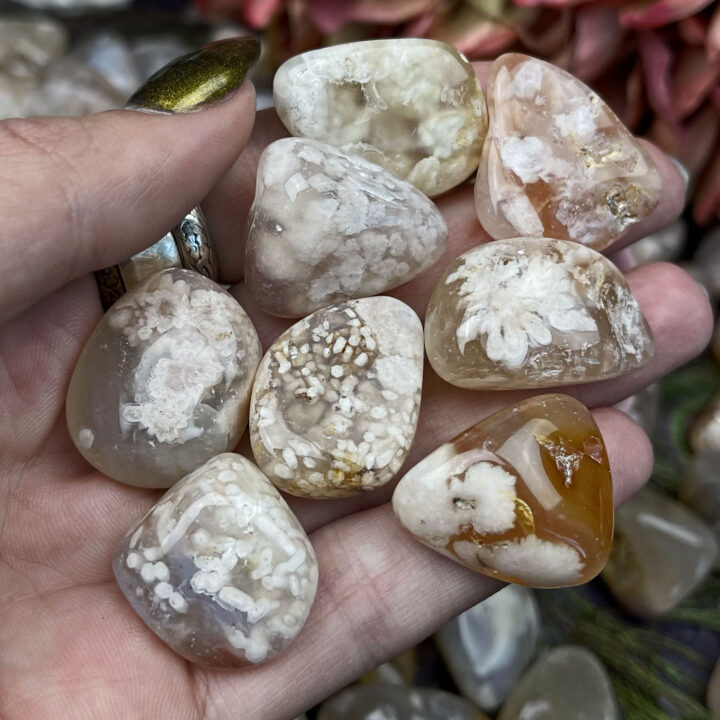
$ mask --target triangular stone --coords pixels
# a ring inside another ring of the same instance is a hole
[[[520,54],[506,54],[497,59],[492,66],[488,83],[489,131],[485,142],[475,185],[476,210],[482,226],[495,239],[523,236],[548,237],[577,241],[597,249],[607,247],[648,214],[657,204],[661,190],[661,178],[652,160],[612,111],[592,90],[568,73],[548,63]]]
[[[378,294],[409,281],[435,263],[444,252],[447,244],[447,226],[437,207],[413,185],[363,158],[345,153],[327,144],[302,138],[286,138],[268,145],[259,160],[255,199],[249,215],[250,227],[246,250],[246,281],[253,297],[263,310],[277,316],[298,317],[339,301]]]

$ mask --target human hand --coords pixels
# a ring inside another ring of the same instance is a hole
[[[17,120],[0,123],[0,245],[4,250],[0,274],[0,716],[3,720],[172,719],[254,720],[292,717],[365,671],[425,637],[440,624],[495,591],[500,584],[469,571],[418,544],[397,523],[388,504],[393,483],[368,495],[326,502],[289,498],[317,550],[321,576],[317,599],[305,628],[285,653],[264,666],[221,673],[198,669],[171,651],[147,629],[122,596],[112,577],[111,560],[117,541],[162,493],[123,486],[92,470],[75,450],[65,427],[64,398],[75,359],[102,312],[91,270],[116,263],[154,242],[202,199],[224,277],[255,323],[265,348],[289,323],[256,310],[241,284],[243,254],[239,238],[253,196],[257,158],[268,142],[287,134],[271,110],[258,115],[253,133],[254,95],[248,83],[231,100],[194,115],[168,116],[119,111],[79,120]],[[607,444],[618,503],[639,488],[650,474],[652,455],[647,437],[626,415],[609,407],[693,357],[707,343],[712,319],[706,297],[690,277],[673,265],[653,264],[628,271],[627,280],[654,332],[658,352],[653,363],[633,375],[563,390],[590,406]],[[531,392],[470,392],[446,385],[426,366],[420,421],[407,468],[465,428]],[[461,186],[437,200],[451,233],[448,252],[432,269],[393,293],[423,315],[431,291],[446,263],[470,247],[489,240],[476,219],[470,185]],[[663,226],[680,214],[684,192],[677,169],[659,150],[649,147],[663,177],[663,194],[655,211],[632,231],[631,241]],[[245,439],[239,451],[252,458]],[[484,78],[488,65],[478,64],[478,74]]]

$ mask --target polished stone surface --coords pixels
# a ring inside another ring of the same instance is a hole
[[[307,535],[281,496],[256,466],[240,455],[225,453],[213,458],[173,486],[122,541],[113,562],[115,577],[129,603],[151,630],[173,650],[195,664],[217,668],[261,663],[279,654],[302,629],[316,594],[318,575],[317,560]]]
[[[279,488],[292,494],[320,498],[341,497],[373,489],[388,482],[402,466],[413,440],[419,413],[423,367],[422,327],[418,318],[408,306],[393,298],[383,296],[349,301],[317,311],[285,331],[268,350],[260,364],[253,389],[250,416],[250,438],[255,458],[263,471]]]
[[[621,720],[622,716],[607,672],[597,656],[584,647],[567,645],[554,648],[538,659],[515,686],[503,707],[497,720]]]
[[[714,570],[720,570],[720,450],[707,450],[692,456],[686,465],[683,475],[678,485],[678,496],[681,501],[700,516],[705,519],[713,533],[719,549],[714,566]]]
[[[24,115],[31,116],[48,116],[59,115],[80,116],[107,111],[121,107],[125,99],[124,95],[111,86],[99,73],[89,66],[70,56],[66,56],[52,64],[44,76],[42,84],[25,98]]]
[[[249,230],[246,248],[245,277],[252,296],[261,308],[270,314],[288,317],[301,317],[321,307],[352,298],[378,294],[409,281],[435,263],[447,247],[447,226],[437,207],[414,186],[361,157],[345,153],[328,144],[302,138],[285,138],[270,144],[261,155],[258,167],[255,199],[249,215]]]
[[[571,586],[587,582],[600,572],[610,551],[613,529],[612,481],[603,439],[589,411],[574,399],[564,395],[541,395],[522,401],[478,423],[439,448],[407,472],[396,487],[391,503],[399,520],[420,542],[476,571],[510,582],[539,587]]]
[[[394,685],[361,685],[349,687],[324,702],[319,709],[317,720],[487,720],[487,717],[468,701],[456,695],[430,688],[410,688]]]
[[[293,135],[321,140],[355,154],[359,154],[408,180],[431,197],[445,192],[468,178],[477,167],[487,127],[487,114],[484,98],[473,68],[464,57],[449,45],[431,40],[412,38],[396,38],[337,45],[301,54],[289,60],[280,67],[274,78],[274,103],[281,120]]]
[[[692,422],[688,436],[688,442],[693,452],[698,453],[706,451],[713,451],[720,452],[720,392],[713,399]]]
[[[501,389],[560,386],[616,377],[641,368],[652,360],[655,348],[650,329],[622,275],[610,261],[594,250],[570,242],[540,238],[519,238],[482,244],[461,255],[448,266],[436,286],[426,311],[425,332],[427,355],[434,370],[450,384],[475,389]]]
[[[129,97],[145,78],[140,75],[129,43],[118,33],[111,31],[100,31],[87,38],[73,49],[73,56],[91,67],[125,98]]]
[[[652,262],[671,262],[677,260],[681,255],[685,247],[688,234],[687,222],[683,219],[679,219],[661,229],[634,242],[627,249],[636,264],[644,264]]]
[[[599,249],[607,247],[648,214],[657,205],[661,190],[661,178],[652,160],[609,108],[593,91],[568,73],[543,61],[520,54],[506,54],[497,59],[492,66],[488,82],[490,125],[475,185],[476,210],[482,226],[495,239],[523,236],[547,237],[571,240]]]
[[[147,487],[167,487],[211,457],[234,448],[246,426],[252,380],[260,358],[260,343],[253,325],[239,303],[215,283],[194,272],[182,269],[171,269],[157,273],[122,297],[103,317],[88,340],[76,364],[67,394],[67,421],[72,440],[86,460],[103,473],[126,484]]]
[[[509,585],[444,625],[435,633],[435,639],[452,677],[462,694],[488,712],[494,712],[501,704],[530,660],[534,657],[541,628],[540,611],[532,591],[517,585]]]
[[[0,22],[0,75],[21,82],[34,83],[45,69],[63,55],[68,41],[68,33],[62,24],[50,18],[25,18],[1,17]]]
[[[660,395],[658,383],[652,383],[636,393],[617,403],[614,407],[623,411],[632,419],[650,436],[651,436],[657,424],[659,413],[659,405]]]
[[[711,570],[718,551],[718,544],[709,527],[696,515],[679,503],[646,489],[637,494],[621,506],[616,513],[616,524],[613,548],[603,576],[614,596],[625,609],[638,616],[660,615],[676,606],[695,589]]]

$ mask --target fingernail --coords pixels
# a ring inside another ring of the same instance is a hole
[[[156,72],[128,101],[126,108],[171,113],[186,113],[198,111],[214,105],[229,97],[243,82],[247,73],[257,60],[260,53],[260,41],[254,37],[242,37],[218,41],[177,59]]]

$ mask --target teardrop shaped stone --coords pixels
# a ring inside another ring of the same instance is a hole
[[[451,263],[440,279],[429,302],[425,324],[426,349],[432,367],[443,379],[456,386],[478,389],[501,389],[547,387],[582,383],[625,375],[651,362],[655,348],[650,328],[619,270],[600,253],[571,242],[550,239],[518,238],[487,243],[469,250]]]
[[[253,389],[250,414],[250,438],[256,462],[275,485],[290,494],[320,498],[341,497],[373,489],[387,483],[402,466],[413,441],[419,413],[423,366],[422,327],[417,315],[405,304],[387,296],[354,300],[321,309],[292,326],[275,341],[261,361]]]
[[[301,54],[285,62],[275,74],[273,88],[274,104],[280,118],[291,134],[327,142],[348,152],[360,155],[409,181],[429,196],[438,195],[463,182],[477,167],[487,127],[487,115],[484,97],[473,68],[464,56],[450,45],[433,40],[410,38],[396,38],[337,45]]]
[[[523,236],[550,237],[576,241],[597,249],[607,247],[648,214],[657,204],[661,191],[661,178],[652,160],[608,106],[589,88],[570,74],[550,64],[528,56],[513,53],[503,55],[493,63],[488,82],[490,125],[475,183],[476,210],[483,228],[495,239]]]
[[[494,713],[505,698],[528,663],[535,655],[541,627],[540,611],[532,591],[519,585],[509,585],[442,626],[435,635],[435,639],[452,677],[461,692],[484,710]]]
[[[173,650],[191,662],[207,667],[219,668],[261,663],[279,654],[301,630],[312,606],[318,582],[318,564],[308,537],[282,497],[256,466],[240,455],[226,453],[213,458],[174,485],[123,539],[112,564],[117,582],[129,603],[151,630]]]
[[[248,316],[235,299],[214,282],[190,270],[175,268],[157,273],[127,293],[108,310],[90,336],[76,364],[67,394],[67,423],[72,440],[88,462],[106,475],[126,484],[145,487],[167,487],[211,457],[235,447],[246,425],[251,386],[260,356],[260,341]]]
[[[643,490],[622,505],[617,512],[614,544],[603,577],[618,602],[629,612],[642,617],[659,615],[675,607],[692,592],[709,573],[717,557],[718,544],[710,528],[697,516],[681,504],[651,491]]]
[[[440,447],[406,473],[395,489],[391,503],[398,520],[420,541],[440,553],[478,572],[517,584],[544,587],[572,586],[587,582],[600,572],[609,555],[613,530],[612,481],[603,439],[589,411],[575,399],[564,395],[541,395],[522,401],[478,423]]]
[[[321,706],[317,716],[318,720],[488,720],[486,716],[467,700],[456,695],[432,688],[411,688],[395,685],[361,685],[349,687],[324,702]]]
[[[250,226],[246,248],[246,281],[253,297],[261,308],[270,314],[287,317],[299,317],[330,304],[353,298],[378,294],[411,280],[438,260],[447,247],[447,226],[437,207],[411,184],[363,158],[345,153],[325,143],[299,138],[284,138],[269,145],[261,155],[258,167],[255,199],[250,212]]]
[[[606,670],[596,655],[583,646],[565,645],[554,648],[539,658],[515,686],[503,707],[498,720],[610,720],[621,720],[622,716],[617,704],[612,684]]]

